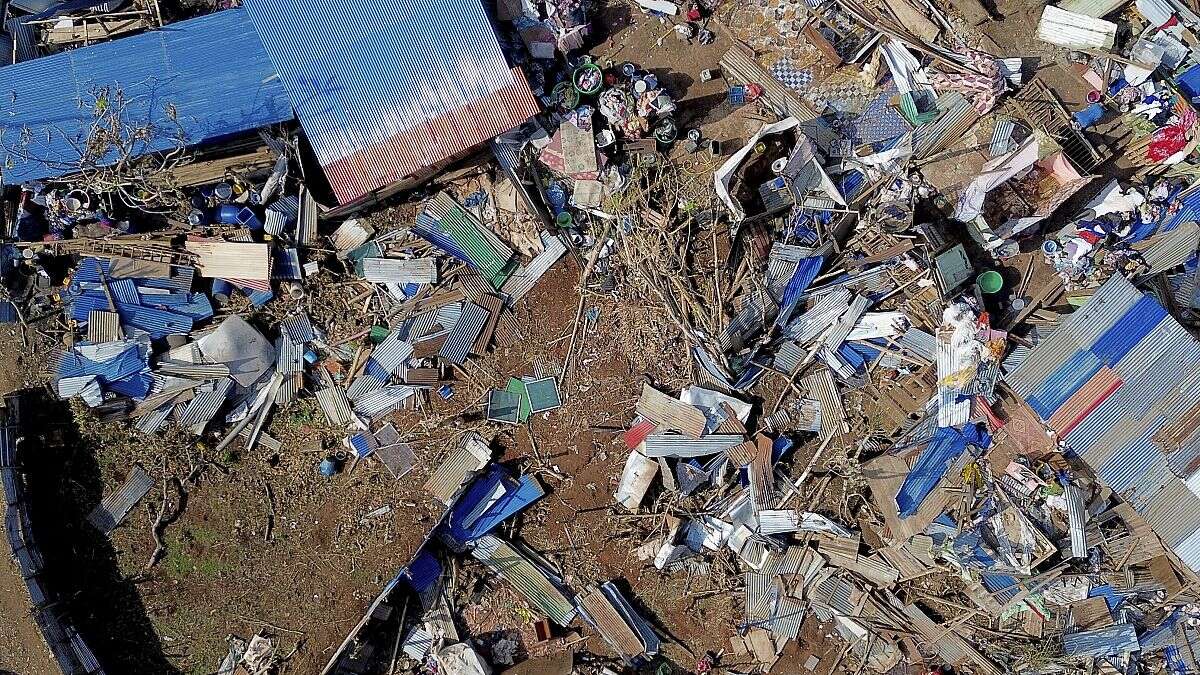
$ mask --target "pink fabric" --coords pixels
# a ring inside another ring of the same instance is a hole
[[[995,105],[999,96],[1005,91],[1004,79],[997,63],[991,56],[983,52],[968,49],[965,53],[968,59],[968,65],[981,74],[933,73],[930,82],[935,89],[961,92],[970,99],[975,110],[982,115],[990,111]]]

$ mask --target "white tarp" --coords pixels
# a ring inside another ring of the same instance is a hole
[[[445,675],[492,675],[492,669],[475,651],[471,646],[465,643],[458,643],[444,648],[435,654],[439,667],[439,673]]]
[[[1038,159],[1039,146],[1035,136],[1030,136],[1015,150],[988,161],[983,165],[982,172],[967,185],[960,196],[955,213],[955,218],[963,222],[972,221],[982,214],[984,202],[988,193],[1005,182],[1029,170]]]

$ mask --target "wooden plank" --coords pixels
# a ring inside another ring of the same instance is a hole
[[[46,44],[55,46],[73,44],[80,42],[91,42],[107,40],[126,33],[142,30],[149,27],[149,23],[145,19],[139,18],[104,21],[88,20],[78,25],[55,25],[43,31],[43,38]]]
[[[504,305],[503,299],[494,294],[482,294],[475,304],[486,310],[489,315],[479,336],[476,340],[472,349],[472,354],[483,355],[490,344],[495,333]]]
[[[202,277],[270,281],[270,259],[268,244],[212,241],[186,241],[185,249],[197,257],[196,268]]]

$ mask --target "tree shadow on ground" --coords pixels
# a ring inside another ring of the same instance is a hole
[[[121,575],[116,552],[108,538],[89,524],[85,517],[101,500],[103,483],[94,450],[82,442],[68,406],[40,391],[26,393],[22,408],[25,439],[24,466],[27,476],[34,533],[45,560],[45,587],[64,607],[64,619],[72,622],[107,672],[175,675],[182,672],[168,661],[133,579]],[[138,518],[143,512],[135,508],[129,518]]]

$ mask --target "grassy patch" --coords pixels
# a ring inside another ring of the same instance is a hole
[[[187,530],[168,541],[168,551],[163,563],[165,571],[169,577],[179,580],[195,575],[210,578],[216,578],[231,571],[233,567],[216,555],[201,553],[200,547],[208,548],[220,538],[215,531],[202,527],[195,527]]]

